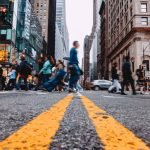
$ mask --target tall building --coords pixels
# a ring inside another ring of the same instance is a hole
[[[6,0],[8,1],[3,1],[6,3],[0,3],[0,7],[5,7],[6,11],[6,13],[1,17],[3,17],[0,22],[0,63],[4,63],[8,62],[11,63],[16,60],[20,61],[19,60],[20,53],[24,52],[26,55],[27,60],[35,66],[33,67],[37,67],[37,65],[36,61],[38,56],[40,55],[43,48],[43,43],[42,32],[42,28],[37,17],[32,11],[32,9],[31,4],[29,0],[16,0],[12,1]]]
[[[90,36],[87,35],[84,40],[84,49],[83,47],[84,51],[84,58],[83,63],[84,77],[84,86],[85,84],[85,83],[90,81],[90,51],[92,47],[93,39],[93,38],[94,37]]]
[[[109,71],[111,70],[111,66],[113,62],[117,62],[120,70],[123,62],[124,57],[128,55],[130,58],[131,63],[132,67],[132,72],[136,73],[135,72],[138,67],[139,69],[139,65],[145,65],[145,68],[147,72],[150,70],[150,17],[150,1],[148,0],[127,0],[121,1],[117,0],[111,1],[113,0],[108,0],[108,47]]]
[[[56,0],[56,23],[58,27],[60,33],[63,39],[64,44],[64,48],[66,52],[66,55],[68,55],[69,49],[69,35],[67,26],[66,21],[66,4],[65,0]]]
[[[92,42],[92,46],[90,52],[90,59],[89,61],[91,65],[90,66],[91,73],[90,76],[91,80],[95,80],[98,79],[97,68],[98,67],[97,62],[97,57],[99,50],[100,52],[100,47],[99,45],[100,41],[100,37],[98,36],[99,32],[98,34],[100,27],[100,19],[99,12],[101,1],[102,0],[93,0],[93,24],[91,36],[93,38]]]
[[[48,40],[48,24],[49,10],[49,0],[31,0],[31,1],[34,11],[39,19],[40,22],[42,26],[42,34],[46,41]]]
[[[55,0],[57,1],[56,4],[56,22],[60,31],[60,32],[64,37],[65,32],[66,22],[66,7],[65,0]]]
[[[102,78],[108,79],[108,61],[107,57],[108,53],[107,55],[108,51],[108,18],[107,7],[108,9],[107,4],[108,4],[107,1],[105,1],[103,0],[100,8],[100,13],[99,11],[101,20],[100,29],[100,40],[101,38],[100,42],[101,50],[98,56],[99,68],[99,73],[98,73],[100,77],[100,78],[104,79]]]
[[[56,26],[55,28],[56,16],[56,0],[31,0],[32,6],[34,10],[34,11],[38,17],[39,20],[42,26],[42,35],[46,42],[43,42],[46,44],[44,44],[46,48],[45,52],[43,53],[49,55],[50,55],[54,57],[55,57],[55,32]]]
[[[50,0],[49,3],[49,9],[48,24],[48,35],[47,50],[47,54],[53,56],[54,59],[55,57],[55,45],[56,41],[55,43],[56,29],[56,0]]]
[[[68,31],[66,23],[66,9],[65,0],[31,0],[34,10],[38,17],[41,23],[42,27],[42,34],[45,39],[47,43],[47,50],[46,54],[53,56],[54,58],[58,58],[56,52],[57,54],[59,50],[60,51],[59,54],[63,53],[67,53],[69,48],[69,38]],[[62,48],[59,47],[63,46],[62,47]],[[63,48],[63,52],[62,50]]]
[[[39,57],[43,49],[43,44],[42,29],[41,25],[35,13],[33,12],[31,4],[29,0],[18,0],[18,9],[17,18],[16,37],[16,41],[15,46],[17,51],[15,51],[15,57],[19,58],[19,54],[23,52],[26,54],[26,58],[29,62],[33,64],[34,68],[38,69],[37,66],[37,62],[36,64],[37,57]]]
[[[95,33],[93,32],[98,32],[98,31],[100,27],[100,20],[99,11],[101,4],[101,0],[93,0],[93,28],[92,32]]]
[[[15,49],[16,37],[17,18],[18,2],[17,0],[11,1],[5,0],[1,0],[0,3],[0,63],[6,63],[10,62],[11,57],[10,59],[12,53],[13,53]]]
[[[65,45],[64,40],[61,34],[57,24],[56,23],[56,27],[55,40],[55,55],[56,61],[60,60],[64,60],[62,59],[67,56],[65,54],[66,49],[65,51]]]

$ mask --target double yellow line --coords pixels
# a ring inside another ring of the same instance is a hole
[[[0,150],[48,150],[49,146],[52,141],[52,139],[56,133],[59,128],[61,120],[63,119],[65,112],[73,97],[74,96],[69,95],[60,101],[48,110],[37,117],[26,125],[24,126],[15,133],[9,137],[5,140],[1,142],[0,143]]]
[[[96,106],[92,101],[87,98],[83,96],[81,98],[84,105],[88,113],[89,117],[92,121],[95,127],[97,133],[102,143],[104,144],[105,150],[150,150],[150,149],[143,141],[138,138],[130,131],[122,125],[106,112],[100,108]]]
[[[65,97],[65,98],[61,100],[47,111],[41,114],[30,122],[21,128],[16,132],[0,143],[0,150],[48,150],[50,145],[51,144],[53,140],[52,138],[54,137],[60,126],[60,124],[63,118],[67,108],[71,102],[73,98],[72,94]],[[150,150],[150,149],[143,141],[136,137],[133,133],[123,126],[111,116],[106,113],[105,111],[98,107],[92,102],[87,98],[81,95],[81,99],[88,113],[89,117],[93,123],[95,127],[97,133],[102,143],[104,144],[105,150]]]

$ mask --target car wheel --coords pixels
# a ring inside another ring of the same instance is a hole
[[[94,89],[95,91],[99,91],[100,89],[100,87],[99,86],[95,86]]]

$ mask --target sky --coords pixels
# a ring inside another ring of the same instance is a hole
[[[86,35],[90,35],[91,31],[92,31],[93,19],[93,0],[66,0],[66,8],[67,24],[69,32],[70,47],[71,49],[72,43],[72,42],[76,40],[79,41],[81,46],[79,50],[80,66],[82,61],[83,55],[83,48],[84,38]]]

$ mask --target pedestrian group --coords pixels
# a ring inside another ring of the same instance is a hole
[[[78,41],[74,41],[76,42],[73,42],[73,47],[70,51],[70,55],[67,60],[67,69],[65,69],[64,60],[58,60],[55,64],[55,62],[52,56],[45,56],[38,59],[39,72],[34,73],[35,82],[36,82],[35,86],[34,86],[29,83],[29,80],[30,76],[33,80],[33,71],[34,69],[32,65],[26,59],[25,53],[20,56],[20,63],[19,65],[17,61],[13,62],[13,63],[8,74],[8,78],[9,78],[7,85],[5,87],[5,82],[3,76],[3,70],[1,65],[0,68],[0,78],[3,82],[2,83],[3,89],[8,90],[14,90],[12,89],[20,90],[22,89],[26,91],[30,90],[33,86],[32,90],[48,90],[46,91],[51,92],[54,90],[59,91],[63,91],[68,89],[69,92],[77,92],[78,90],[82,90],[82,88],[79,82],[80,77],[83,73],[79,66],[78,53],[78,49],[80,45]],[[67,82],[69,82],[69,87],[67,87]],[[68,75],[70,77],[67,79]]]

